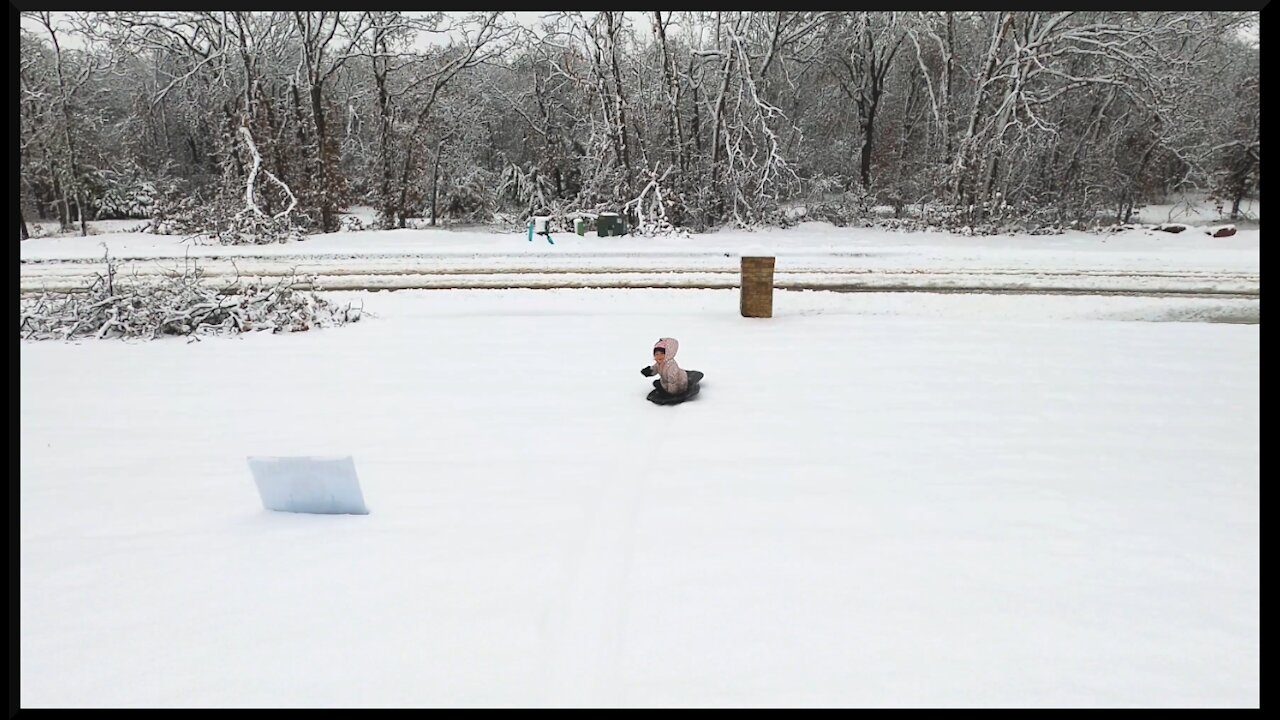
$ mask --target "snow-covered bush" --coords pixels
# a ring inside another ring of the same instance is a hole
[[[305,240],[307,228],[298,221],[306,219],[301,213],[295,211],[282,217],[256,213],[227,201],[209,200],[191,196],[166,199],[157,204],[152,215],[148,231],[155,234],[211,237],[223,245],[269,244]]]
[[[304,240],[306,236],[305,228],[296,223],[292,214],[284,216],[273,216],[261,215],[249,212],[240,212],[223,222],[214,224],[214,235],[223,245],[268,244]]]
[[[491,189],[493,181],[492,174],[477,168],[473,168],[464,175],[454,178],[444,194],[439,210],[440,214],[456,220],[469,221],[491,221],[495,208],[495,194]]]
[[[203,281],[203,273],[193,261],[185,264],[182,273],[164,277],[119,276],[117,263],[108,257],[107,272],[82,291],[25,295],[20,297],[20,337],[25,339],[122,338],[156,338],[166,335],[194,336],[268,330],[274,333],[303,331],[313,328],[339,325],[360,320],[362,309],[349,305],[341,308],[311,292],[293,288],[300,279],[292,274],[271,283],[232,281],[216,288]]]

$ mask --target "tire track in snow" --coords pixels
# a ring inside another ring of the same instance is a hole
[[[913,278],[875,277],[853,281],[833,275],[809,279],[786,273],[775,273],[774,288],[782,290],[826,290],[846,292],[916,292],[1032,294],[1079,294],[1157,296],[1201,296],[1259,298],[1260,292],[1257,281],[1243,278],[1233,281],[1192,277],[1166,278],[1147,282],[1077,277],[1075,282],[1029,276],[1016,280],[976,277],[961,279],[922,275]],[[302,276],[290,284],[294,289],[325,291],[491,289],[571,289],[575,288],[634,289],[737,289],[739,285],[736,275],[715,276],[711,273],[682,272],[676,273],[625,276],[582,273],[555,275],[486,274],[482,275],[338,275]],[[84,291],[89,286],[91,278],[58,276],[28,277],[21,279],[21,293]],[[262,276],[240,276],[242,282],[276,283],[280,277]],[[234,281],[226,277],[223,281],[233,292]],[[132,281],[127,278],[116,282],[123,287]],[[216,283],[218,279],[206,277],[205,282]]]
[[[706,254],[686,256],[676,254],[624,259],[602,254],[603,262],[586,262],[587,253],[576,263],[569,255],[552,264],[535,264],[513,255],[436,257],[368,257],[334,258],[295,256],[263,257],[212,257],[200,259],[201,280],[212,284],[240,281],[272,282],[297,273],[296,289],[325,290],[627,288],[738,289],[740,272],[735,262]],[[1259,297],[1260,273],[1246,271],[1178,269],[1123,269],[1111,267],[1039,268],[1001,266],[939,267],[849,266],[839,254],[813,255],[791,267],[779,267],[775,274],[775,288],[786,290],[829,290],[845,292],[951,292],[1023,294],[1190,295],[1228,297]],[[23,262],[20,286],[23,293],[82,290],[106,272],[101,259],[90,262]],[[121,262],[118,282],[129,283],[134,272],[140,277],[170,275],[187,266],[187,261],[168,262],[160,258]]]

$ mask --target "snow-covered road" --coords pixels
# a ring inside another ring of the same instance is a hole
[[[108,251],[119,264],[121,278],[179,272],[196,265],[210,282],[304,275],[302,286],[330,290],[498,288],[682,288],[721,289],[738,287],[739,257],[753,253],[776,256],[775,285],[781,289],[825,289],[849,291],[889,291],[1210,295],[1256,299],[1261,288],[1257,230],[1233,238],[1177,237],[1135,230],[1110,236],[1082,234],[978,238],[938,233],[887,233],[880,231],[808,226],[793,230],[755,233],[725,232],[688,238],[639,238],[605,239],[568,235],[551,245],[494,233],[435,230],[344,233],[284,245],[223,247],[195,244],[174,238],[129,234],[35,240],[22,245],[21,286],[23,291],[80,289],[107,270],[102,256]]]

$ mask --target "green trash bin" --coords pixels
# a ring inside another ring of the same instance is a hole
[[[626,232],[626,223],[625,218],[613,213],[601,213],[597,219],[597,233],[599,237],[618,236],[623,236]]]
[[[580,217],[574,218],[574,229],[575,233],[581,236],[585,236],[587,229],[587,222],[586,218]]]

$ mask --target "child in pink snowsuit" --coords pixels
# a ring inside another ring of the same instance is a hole
[[[679,347],[678,341],[673,338],[661,338],[653,347],[654,365],[643,368],[641,372],[647,377],[657,374],[660,380],[654,380],[654,387],[670,395],[677,395],[685,392],[688,388],[688,374],[676,364],[674,357]]]

